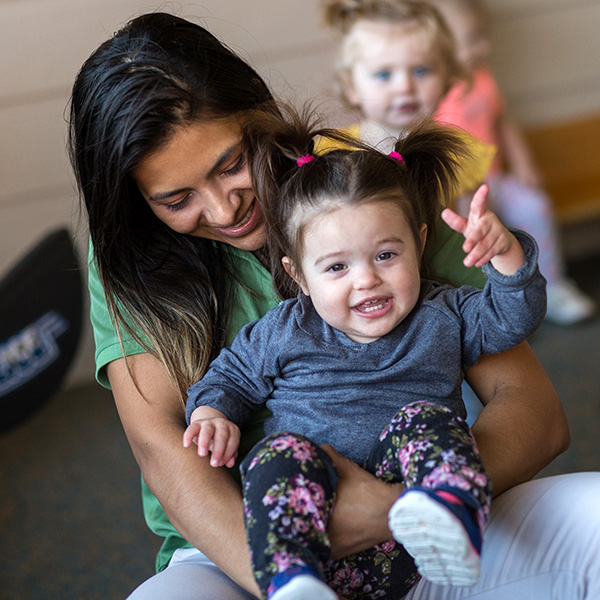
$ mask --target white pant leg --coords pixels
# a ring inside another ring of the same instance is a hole
[[[128,600],[257,600],[254,596],[250,595],[222,572],[207,558],[200,552],[194,549],[178,550],[167,568],[144,582],[129,595]]]
[[[506,492],[492,502],[490,519],[484,537],[482,556],[482,573],[477,585],[465,588],[433,585],[423,580],[406,596],[404,600],[600,600],[600,473],[577,473],[537,480],[520,485]]]

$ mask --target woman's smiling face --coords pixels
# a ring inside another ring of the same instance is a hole
[[[135,182],[154,214],[169,227],[179,233],[224,242],[242,250],[256,250],[264,245],[265,231],[262,213],[253,191],[248,167],[242,146],[242,134],[240,122],[235,116],[223,119],[200,121],[178,128],[168,142],[144,159],[133,173]]]

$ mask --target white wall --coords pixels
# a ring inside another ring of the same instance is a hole
[[[131,16],[157,8],[157,4],[141,0],[0,0],[0,139],[0,275],[48,230],[65,223],[85,236],[77,220],[77,204],[65,151],[66,133],[66,108],[72,82],[80,65],[94,49]],[[597,38],[600,27],[600,0],[488,0],[493,15],[494,65],[517,119],[528,125],[558,121],[600,111],[600,45]],[[170,3],[161,6],[185,17],[202,17],[205,25],[253,64],[280,95],[293,100],[321,95],[335,109],[331,91],[335,43],[319,25],[318,0],[204,0],[200,3]],[[70,379],[76,381],[92,377],[92,340],[87,330],[79,360]]]
[[[574,119],[582,115],[600,112],[600,0],[487,0],[492,16],[493,66],[515,116],[524,125],[534,125]]]

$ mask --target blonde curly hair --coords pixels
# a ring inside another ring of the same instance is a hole
[[[341,46],[337,66],[337,73],[340,95],[350,105],[344,91],[344,83],[353,65],[358,34],[355,26],[362,22],[397,23],[411,25],[426,31],[446,62],[449,79],[466,79],[466,74],[456,55],[456,46],[454,37],[439,11],[429,3],[416,0],[323,0],[322,5],[322,18],[325,26],[341,37]]]

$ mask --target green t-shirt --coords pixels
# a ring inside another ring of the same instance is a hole
[[[257,319],[278,304],[279,300],[272,286],[270,275],[253,254],[222,244],[223,250],[229,252],[238,280],[234,285],[232,314],[227,343],[231,343],[239,330],[244,324]],[[96,378],[103,387],[110,388],[105,369],[105,365],[124,356],[115,330],[110,319],[104,294],[93,259],[93,251],[90,244],[88,287],[90,295],[90,311],[95,343]],[[437,226],[437,236],[427,247],[426,256],[435,274],[458,285],[466,284],[483,287],[486,279],[480,270],[463,266],[462,236],[454,232],[440,220]],[[158,572],[167,566],[174,551],[179,548],[192,547],[179,534],[167,518],[157,499],[150,491],[142,478],[142,496],[144,515],[149,528],[164,540],[155,562]],[[239,454],[242,458],[263,435],[263,422],[270,414],[264,409],[257,412],[243,428]],[[123,334],[123,344],[127,356],[146,352],[143,348],[127,334]]]

